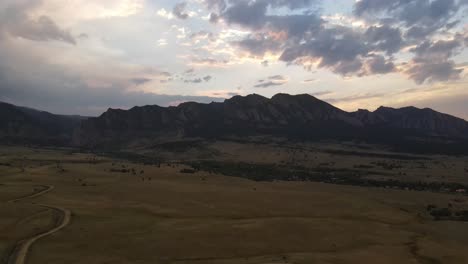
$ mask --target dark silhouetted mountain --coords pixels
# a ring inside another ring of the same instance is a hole
[[[113,147],[117,148],[130,145],[147,146],[167,140],[186,138],[245,138],[249,136],[276,137],[292,140],[316,140],[361,141],[391,145],[404,151],[438,151],[444,148],[457,149],[456,153],[468,151],[468,124],[465,120],[431,110],[412,107],[397,109],[382,107],[373,112],[362,110],[350,113],[339,109],[310,95],[297,95],[277,94],[270,99],[254,94],[243,97],[236,96],[221,103],[204,104],[191,102],[181,104],[176,107],[144,106],[127,110],[109,109],[99,117],[87,118],[57,115],[3,103],[0,106],[0,139],[18,142],[54,142],[60,144],[72,143],[76,146],[97,148],[104,147]]]
[[[400,143],[407,144],[408,140],[439,142],[464,139],[468,138],[468,121],[427,109],[419,109],[412,107],[397,109],[382,107],[374,112],[365,110],[349,113],[339,109],[310,95],[297,95],[277,94],[270,99],[254,94],[243,97],[236,96],[221,103],[201,104],[192,102],[166,108],[154,106],[135,107],[129,110],[120,110],[110,109],[99,117],[89,119],[83,122],[75,143],[86,146],[117,146],[123,144],[150,144],[158,140],[191,137],[215,138],[253,136],[272,136],[298,140],[313,140],[320,139],[369,141],[379,143]]]
[[[11,104],[0,102],[0,141],[4,143],[26,143],[39,144],[62,145],[68,145],[71,141],[73,133],[79,126],[81,121],[85,119],[84,117],[76,116],[55,115],[47,112],[35,110],[30,108],[16,106]]]
[[[406,129],[413,129],[422,131],[426,131],[431,134],[437,136],[462,137],[468,137],[468,124],[465,120],[451,116],[446,114],[440,113],[428,108],[420,109],[413,107],[407,107],[399,109],[395,109],[386,107],[379,107],[374,113],[380,121],[375,124],[387,127]]]
[[[255,94],[244,97],[236,96],[221,103],[202,104],[196,103],[185,103],[175,107],[164,108],[156,106],[135,107],[127,111],[110,109],[98,118],[91,118],[82,124],[78,143],[86,145],[95,145],[136,141],[180,137],[211,137],[268,135],[292,138],[322,138],[326,136],[345,136],[355,127],[363,127],[362,122],[345,112],[309,95],[300,95],[294,96],[283,94],[279,94],[270,99]]]

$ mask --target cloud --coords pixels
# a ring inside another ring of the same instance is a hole
[[[271,81],[269,81],[267,82],[261,83],[254,86],[256,88],[266,88],[274,86],[280,86],[285,84],[283,83]]]
[[[213,98],[206,96],[184,96],[175,94],[169,95],[164,92],[163,86],[158,83],[162,80],[168,80],[172,77],[169,72],[154,67],[134,64],[111,55],[101,54],[97,57],[95,53],[73,47],[65,47],[57,49],[55,45],[38,45],[33,41],[27,41],[17,38],[7,38],[1,40],[0,59],[0,100],[6,101],[19,105],[23,105],[56,113],[67,114],[98,115],[110,107],[115,108],[130,108],[136,105],[151,105],[156,104],[164,106],[176,101],[198,101],[202,102],[221,101],[221,98]]]
[[[203,2],[206,6],[208,9],[218,11],[216,12],[221,12],[226,9],[227,5],[225,1],[223,0],[203,0]]]
[[[192,57],[190,60],[190,65],[193,66],[204,67],[208,67],[221,68],[226,66],[229,62],[226,60],[222,60],[214,58],[209,58],[211,57],[206,58],[202,58]]]
[[[191,74],[195,72],[195,69],[193,68],[189,68],[191,69],[186,69],[188,70],[184,71],[184,74]]]
[[[285,84],[288,83],[288,79],[284,76],[280,75],[269,76],[265,81],[264,79],[258,80],[258,84],[255,85],[254,88],[266,88],[274,86],[280,86]]]
[[[197,78],[193,79],[186,79],[185,78],[184,83],[189,83],[198,84],[203,82],[202,78]]]
[[[324,29],[314,35],[305,43],[297,45],[291,45],[285,49],[280,58],[281,61],[298,63],[309,62],[315,62],[319,68],[326,68],[330,69],[334,72],[343,75],[347,75],[356,74],[360,72],[363,66],[361,59],[369,53],[369,47],[361,40],[361,35],[348,28],[341,27]]]
[[[378,20],[382,23],[403,24],[403,26],[409,29],[407,36],[418,39],[426,37],[442,29],[453,23],[452,19],[457,17],[468,3],[466,0],[414,0],[410,1],[404,0],[362,0],[356,2],[354,8],[354,12],[357,16],[364,17],[368,19]]]
[[[458,69],[453,61],[427,62],[422,62],[414,61],[411,65],[405,72],[412,79],[417,83],[421,84],[427,81],[429,82],[446,81],[459,79],[462,71],[463,73],[463,69]]]
[[[139,85],[147,83],[151,81],[152,81],[152,79],[144,78],[132,78],[134,79],[129,80],[133,83],[137,85]]]
[[[397,28],[393,28],[387,25],[381,26],[372,26],[367,29],[365,33],[366,40],[373,46],[374,50],[386,52],[389,55],[397,52],[401,49],[404,44],[401,31]]]
[[[208,76],[194,78],[192,79],[184,79],[184,83],[200,84],[201,83],[204,81],[204,82],[208,82],[212,80],[213,77],[210,75],[206,75]]]
[[[281,43],[277,40],[273,39],[265,34],[258,33],[256,34],[251,34],[246,38],[239,41],[232,42],[231,44],[240,48],[241,49],[249,52],[249,54],[255,57],[263,58],[267,52],[275,53],[281,50]]]
[[[214,13],[210,13],[209,19],[210,23],[215,24],[219,22],[220,18],[218,14]]]
[[[318,79],[305,79],[307,80],[303,80],[302,83],[306,84],[313,83],[318,81]]]
[[[89,39],[89,35],[85,33],[82,33],[78,35],[78,38],[81,39]]]
[[[414,48],[410,50],[417,55],[416,57],[425,59],[433,61],[434,60],[438,61],[441,60],[446,60],[451,57],[453,57],[456,53],[461,52],[461,48],[463,47],[463,43],[460,34],[458,37],[450,40],[426,41]]]
[[[81,22],[94,21],[103,19],[116,18],[126,18],[137,14],[144,10],[145,0],[101,0],[97,1],[87,0],[69,0],[65,1],[61,0],[2,0],[0,4],[0,9],[2,9],[2,3],[7,2],[14,3],[15,6],[20,6],[20,9],[27,10],[29,14],[35,17],[39,15],[47,15],[58,24],[64,27],[73,27]]]
[[[273,15],[267,14],[268,8],[276,8],[284,6],[292,6],[299,5],[299,3],[304,1],[294,1],[287,5],[287,1],[268,1],[267,0],[250,2],[246,1],[240,1],[236,2],[223,12],[222,15],[223,19],[229,24],[239,25],[243,27],[255,30],[261,30],[273,32],[283,32],[290,37],[303,37],[305,33],[310,33],[319,28],[322,24],[322,19],[315,13],[309,13],[301,15]]]
[[[287,79],[285,76],[279,75],[276,75],[268,77],[269,80],[284,82],[288,80]]]
[[[166,19],[170,20],[174,18],[174,15],[170,12],[163,8],[159,9],[156,13],[157,15]]]
[[[378,49],[392,53],[399,48],[400,44],[398,31],[388,28],[374,28],[369,30],[367,35],[350,28],[342,26],[325,27],[326,22],[314,13],[308,13],[301,15],[273,15],[267,14],[267,9],[286,5],[285,1],[262,1],[248,2],[240,1],[228,8],[223,14],[223,18],[230,24],[236,24],[256,32],[239,41],[232,43],[251,55],[261,59],[267,53],[279,54],[279,60],[291,64],[297,64],[309,67],[314,65],[320,68],[328,68],[334,72],[345,76],[350,75],[362,75],[370,73],[366,71],[366,60],[369,55]],[[291,8],[296,6],[303,7],[313,3],[305,0],[304,5],[294,4]],[[374,40],[371,44],[367,39]]]
[[[30,9],[35,6],[32,4],[27,4],[30,2],[21,2],[18,4],[9,5],[4,8],[0,8],[0,35],[4,35],[7,34],[15,37],[19,37],[35,41],[48,41],[53,40],[60,41],[74,45],[76,45],[76,40],[69,31],[61,28],[48,16],[43,15],[36,18],[30,16],[27,12]]]
[[[189,37],[189,39],[193,41],[194,43],[198,43],[205,40],[210,41],[214,41],[216,40],[215,35],[211,32],[204,30],[202,30],[195,33],[192,33]]]
[[[189,14],[185,12],[187,5],[187,3],[186,2],[182,2],[177,4],[173,7],[172,14],[176,17],[183,20],[187,19],[189,16]]]
[[[409,63],[405,72],[410,78],[421,84],[427,81],[430,82],[455,80],[460,78],[460,74],[463,72],[463,68],[457,68],[456,63],[451,58],[460,52],[464,46],[464,35],[457,35],[454,39],[448,40],[426,41],[411,50],[415,55],[414,59]]]
[[[139,91],[127,91],[127,85],[116,83],[109,87],[97,88],[91,86],[70,72],[63,72],[63,68],[55,69],[49,65],[46,69],[42,69],[38,76],[27,78],[23,76],[17,76],[13,70],[4,67],[0,67],[0,89],[1,99],[19,105],[25,105],[39,109],[57,113],[65,114],[98,115],[110,107],[127,109],[137,105],[156,105],[167,106],[176,101],[195,101],[208,103],[214,101],[221,101],[224,99],[204,96],[193,96],[171,95]]]
[[[375,55],[370,58],[366,61],[366,72],[368,75],[375,74],[384,74],[388,73],[393,72],[397,69],[393,62],[389,61],[386,60],[385,57],[379,55]]]
[[[322,16],[313,10],[316,1],[289,1],[275,0],[239,1],[231,0],[223,3],[219,15],[228,26],[240,26],[250,33],[229,43],[239,51],[238,56],[245,56],[263,61],[268,56],[272,56],[287,64],[303,65],[305,69],[324,68],[343,76],[363,76],[396,72],[402,72],[419,84],[427,80],[436,81],[443,81],[452,79],[460,73],[458,69],[448,70],[451,62],[450,58],[436,62],[427,60],[423,61],[414,51],[415,57],[397,65],[397,57],[411,47],[427,41],[432,42],[443,37],[461,33],[452,33],[459,22],[463,8],[468,4],[467,0],[414,0],[410,1],[396,0],[366,0],[356,1],[354,5],[354,17],[350,17],[349,21],[359,21],[359,23],[336,24],[330,17]],[[285,8],[292,10],[299,9],[303,12],[284,13]],[[221,1],[213,1],[209,6],[218,6]],[[431,66],[437,66],[435,71],[429,71]],[[426,74],[433,74],[427,78],[419,77]],[[414,66],[412,70],[408,70],[408,63]]]

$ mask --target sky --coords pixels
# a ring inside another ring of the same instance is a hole
[[[128,109],[134,106],[149,105],[174,106],[187,101],[204,102],[221,101],[236,95],[259,94],[268,97],[278,93],[309,94],[348,111],[363,109],[374,110],[380,106],[399,107],[412,105],[423,108],[427,107],[468,120],[468,0],[188,0],[182,1],[154,0],[0,0],[0,101],[31,107],[59,114],[75,114],[96,116],[110,108]]]

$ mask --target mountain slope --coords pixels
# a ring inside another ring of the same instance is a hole
[[[236,96],[221,103],[202,104],[196,103],[185,103],[175,107],[164,108],[156,106],[135,107],[127,111],[110,109],[98,118],[91,118],[82,124],[80,133],[79,144],[90,145],[105,143],[117,143],[148,139],[187,137],[212,137],[269,135],[287,137],[322,137],[324,133],[331,135],[343,134],[341,129],[346,128],[350,129],[363,126],[362,122],[345,112],[309,95],[300,95],[294,96],[283,94],[277,95],[270,99],[255,94],[244,97]]]
[[[270,99],[254,94],[243,97],[236,96],[221,103],[201,104],[192,102],[166,108],[154,106],[135,107],[127,111],[110,109],[99,117],[89,119],[82,124],[77,140],[78,144],[86,146],[98,146],[128,144],[149,144],[157,140],[190,137],[203,137],[216,138],[230,136],[251,136],[264,135],[297,139],[368,140],[378,142],[397,142],[416,137],[434,140],[433,137],[457,139],[468,137],[468,122],[458,118],[427,109],[419,109],[412,107],[397,109],[382,107],[374,112],[363,110],[351,113],[343,111],[310,95],[297,95],[277,94]]]
[[[71,116],[55,115],[50,113],[23,107],[16,106],[11,104],[0,102],[0,141],[4,143],[32,143],[43,144],[64,145],[68,145],[72,138],[73,132],[79,127],[81,120],[86,119],[78,116]]]
[[[364,110],[348,113],[310,95],[295,95],[279,94],[269,98],[254,94],[243,97],[236,96],[221,103],[204,104],[192,102],[184,103],[176,107],[144,106],[127,110],[109,109],[99,117],[89,118],[56,115],[0,102],[0,142],[49,144],[99,148],[117,148],[131,145],[146,146],[169,140],[198,137],[203,138],[241,138],[253,136],[284,138],[291,140],[321,140],[354,141],[385,144],[404,151],[429,151],[436,152],[447,149],[455,153],[468,152],[468,124],[465,120],[431,110],[408,107],[397,109],[382,107],[373,112]]]

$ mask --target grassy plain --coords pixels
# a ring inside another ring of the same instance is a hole
[[[108,157],[74,152],[70,150],[51,150],[9,147],[2,147],[0,151],[0,204],[0,255],[6,264],[12,248],[21,240],[48,229],[57,221],[55,211],[37,205],[42,204],[58,206],[72,210],[71,224],[58,232],[43,238],[33,245],[27,257],[27,263],[109,263],[218,264],[345,263],[468,263],[468,223],[455,221],[434,221],[425,208],[430,204],[446,207],[468,208],[468,197],[462,194],[438,193],[337,185],[309,182],[259,182],[202,171],[191,174],[181,173],[181,169],[188,168],[180,159],[204,159],[261,164],[282,164],[289,166],[348,168],[376,171],[375,177],[391,177],[412,180],[468,182],[466,157],[431,156],[426,159],[399,159],[368,149],[359,151],[366,155],[355,155],[354,150],[341,146],[306,145],[285,147],[271,145],[212,142],[201,150],[196,147],[174,151],[144,150],[145,154],[157,156],[168,160],[160,165],[146,165]],[[40,196],[14,203],[8,201],[39,191],[42,186],[55,186],[52,191]],[[391,169],[379,167],[382,162],[399,165]],[[369,152],[386,155],[368,155]],[[384,176],[377,172],[387,172]]]

